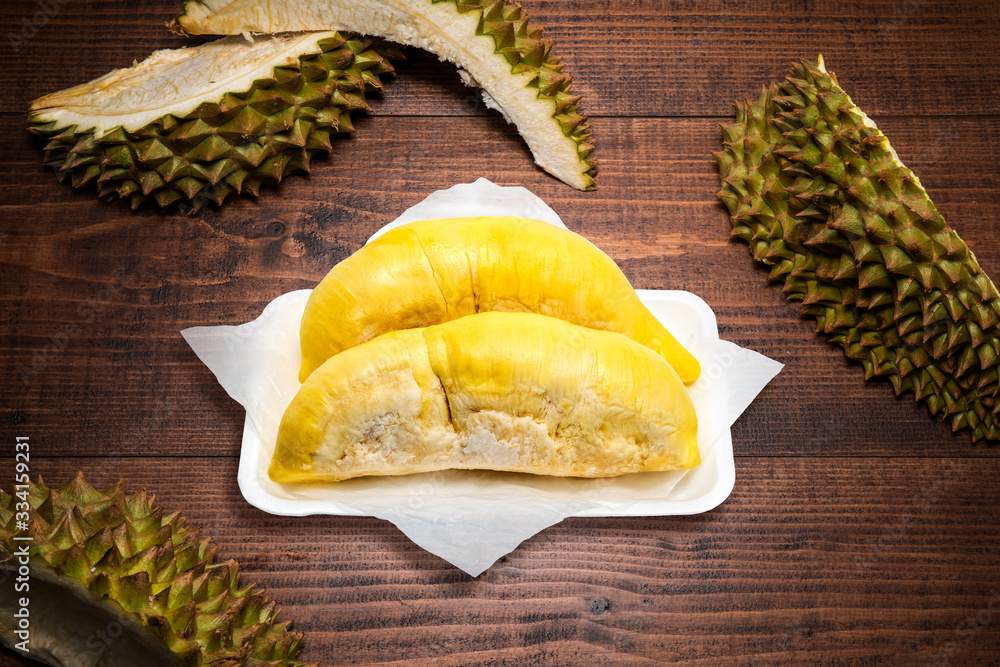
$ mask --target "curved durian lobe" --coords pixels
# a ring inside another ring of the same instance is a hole
[[[541,168],[579,190],[589,190],[595,187],[596,162],[591,155],[593,147],[587,119],[578,108],[579,97],[571,94],[571,77],[563,72],[560,59],[550,54],[551,42],[542,39],[542,29],[529,26],[519,5],[498,0],[315,0],[308,2],[293,0],[187,0],[184,14],[176,20],[182,29],[193,34],[246,34],[335,28],[383,37],[392,41],[424,49],[456,64],[468,84],[482,86],[485,105],[499,110],[517,128]]]
[[[308,170],[313,154],[331,150],[330,135],[352,130],[350,112],[367,108],[365,90],[381,90],[380,74],[393,72],[388,59],[401,57],[396,48],[375,40],[324,32],[256,38],[253,42],[233,36],[195,47],[158,51],[133,67],[114,71],[91,82],[42,97],[32,104],[29,116],[30,130],[46,139],[45,163],[54,167],[76,187],[95,182],[101,196],[128,198],[134,209],[150,198],[163,208],[175,203],[196,211],[209,202],[220,204],[227,198],[245,191],[256,196],[261,184],[276,184],[294,170]]]
[[[699,363],[644,306],[624,275],[612,259],[579,234],[527,217],[481,217],[417,221],[388,231],[334,267],[311,294],[300,325],[301,362],[300,381],[304,381],[325,360],[343,350],[393,330],[427,326],[483,311],[536,312],[592,328],[621,332],[662,355],[688,384],[700,375]]]
[[[276,482],[328,482],[369,475],[396,475],[447,469],[485,469],[561,476],[606,477],[634,472],[685,469],[698,465],[697,420],[691,399],[676,372],[658,354],[620,334],[590,329],[538,314],[491,312],[472,315],[431,327],[391,332],[328,359],[302,386],[282,418],[268,475]]]
[[[1000,385],[998,379],[1000,340],[1000,294],[957,233],[946,224],[915,175],[899,159],[886,138],[838,84],[821,59],[796,65],[784,82],[765,88],[755,101],[737,105],[737,122],[723,128],[725,150],[716,154],[723,182],[719,197],[730,210],[734,236],[747,241],[755,258],[771,266],[771,279],[783,281],[787,298],[801,300],[803,312],[817,318],[817,328],[864,366],[866,377],[886,376],[899,394],[910,390],[935,413],[949,416],[953,429],[970,428],[973,438],[1000,439]]]
[[[0,586],[0,642],[15,648],[24,638],[17,636],[19,597],[30,597],[30,637],[26,655],[51,665],[103,665],[119,667],[174,665],[276,665],[306,667],[314,664],[295,661],[302,634],[289,632],[289,622],[276,622],[276,604],[256,588],[240,586],[239,566],[233,561],[215,563],[215,547],[177,513],[165,513],[145,491],[126,496],[120,482],[104,491],[95,490],[81,474],[59,489],[50,489],[41,482],[18,486],[14,495],[0,490],[0,577],[12,578],[22,565],[23,551],[27,550],[31,592],[16,592],[13,586]],[[25,501],[30,505],[29,541],[19,539],[26,535],[20,524]]]

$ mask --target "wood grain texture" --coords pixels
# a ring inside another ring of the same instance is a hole
[[[945,650],[953,665],[989,664],[1000,637],[1000,574],[996,566],[1000,516],[982,501],[982,488],[995,483],[1000,467],[996,459],[739,457],[735,492],[718,510],[697,517],[569,519],[532,537],[475,580],[415,546],[386,521],[353,517],[274,517],[248,506],[235,485],[236,459],[227,457],[127,461],[106,458],[38,459],[32,466],[51,485],[64,483],[80,468],[100,486],[127,474],[129,489],[147,488],[167,510],[180,510],[217,543],[219,559],[236,558],[245,581],[262,585],[306,637],[301,657],[330,665],[394,664],[485,665],[665,664],[676,660],[694,664],[851,663],[931,664]]]
[[[736,426],[737,450],[747,454],[865,454],[882,444],[886,455],[998,455],[1000,448],[971,447],[967,436],[955,435],[909,398],[895,398],[887,382],[864,383],[861,368],[813,333],[813,327],[753,263],[745,246],[729,240],[726,213],[714,197],[719,179],[710,153],[720,142],[716,121],[704,119],[598,119],[604,186],[595,194],[575,192],[535,168],[516,134],[499,120],[486,118],[362,118],[355,135],[338,143],[330,159],[318,160],[310,176],[294,176],[256,200],[244,199],[194,217],[160,213],[151,206],[132,214],[124,202],[101,203],[91,191],[74,191],[40,166],[39,153],[14,115],[2,115],[0,121],[14,145],[2,164],[0,265],[7,275],[0,301],[0,366],[13,381],[0,387],[0,404],[8,408],[7,420],[29,425],[53,454],[98,454],[110,447],[135,454],[233,454],[239,437],[240,412],[184,343],[178,332],[188,326],[243,323],[257,316],[268,301],[287,291],[314,286],[332,265],[360,247],[371,233],[432,191],[482,176],[504,185],[523,184],[541,196],[573,227],[611,255],[637,288],[684,289],[699,295],[716,311],[722,336],[788,365]],[[1000,120],[956,119],[945,129],[934,119],[886,120],[882,125],[902,156],[916,170],[946,216],[970,244],[988,273],[1000,276],[1000,248],[992,228],[1000,213],[1000,169],[990,157],[1000,152]],[[0,451],[10,451],[10,438],[0,443]]]
[[[924,0],[829,1],[749,0],[611,0],[599,3],[576,0],[542,0],[528,3],[526,10],[556,43],[556,53],[565,57],[567,71],[576,77],[575,90],[585,95],[584,111],[595,116],[726,116],[733,101],[784,75],[792,61],[821,53],[868,114],[993,115],[1000,92],[1000,5],[992,1]],[[0,102],[0,111],[22,112],[40,95],[84,82],[146,57],[152,50],[198,43],[209,38],[183,39],[163,27],[179,12],[182,2],[130,0],[126,15],[117,0],[41,0],[5,3],[0,9],[0,50],[22,84]],[[412,62],[401,67],[402,76],[388,86],[385,112],[395,115],[465,115],[486,113],[482,105],[462,86],[452,67],[411,49]],[[43,7],[54,6],[51,18]]]
[[[59,484],[80,468],[101,484],[124,476],[129,488],[149,487],[166,507],[182,510],[217,541],[220,557],[239,559],[246,581],[263,585],[307,636],[302,657],[329,665],[731,665],[811,664],[990,665],[1000,664],[1000,515],[995,511],[1000,447],[972,444],[882,382],[864,383],[861,369],[820,338],[729,233],[727,213],[714,197],[719,178],[712,157],[732,104],[784,75],[793,60],[822,54],[848,92],[875,120],[992,277],[1000,276],[1000,113],[1000,4],[991,1],[641,0],[524,0],[525,9],[553,37],[593,123],[601,169],[596,193],[578,193],[538,170],[517,133],[462,84],[453,66],[412,48],[352,136],[336,140],[334,154],[277,187],[192,217],[98,201],[93,191],[74,191],[41,165],[42,151],[24,129],[26,108],[37,96],[87,81],[159,49],[199,43],[164,29],[182,3],[148,0],[32,0],[0,3],[0,60],[17,78],[0,103],[0,432],[0,489],[10,486],[14,437],[31,436],[34,471]],[[417,547],[390,524],[369,518],[269,516],[249,506],[239,494],[235,476],[244,416],[178,335],[185,326],[245,323],[282,292],[311,286],[374,231],[431,192],[480,177],[529,188],[616,260],[637,288],[690,290],[716,311],[721,336],[787,364],[733,427],[738,481],[732,495],[718,510],[691,517],[567,520],[534,536],[475,580]],[[0,651],[0,666],[29,663]]]

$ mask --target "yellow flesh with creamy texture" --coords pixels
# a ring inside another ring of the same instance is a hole
[[[486,469],[562,476],[607,477],[636,472],[686,469],[698,465],[697,421],[691,399],[676,372],[660,356],[623,335],[591,329],[537,314],[492,312],[468,316],[431,327],[391,332],[328,359],[302,386],[283,416],[268,475],[276,482],[329,482],[370,475],[396,475],[446,469]]]
[[[534,312],[583,326],[622,333],[666,358],[687,385],[700,375],[699,363],[644,306],[615,262],[582,236],[539,220],[513,217],[480,217],[417,221],[389,231],[335,266],[311,294],[302,319],[300,334],[302,361],[299,380],[304,382],[327,358],[390,331],[428,326],[485,311]]]

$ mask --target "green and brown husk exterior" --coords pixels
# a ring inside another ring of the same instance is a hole
[[[587,117],[579,109],[580,96],[571,94],[572,77],[564,72],[560,57],[551,54],[552,42],[542,38],[543,29],[531,26],[520,5],[499,0],[431,0],[435,4],[443,2],[454,4],[458,12],[479,11],[481,16],[477,29],[477,35],[490,37],[494,40],[495,52],[503,56],[510,65],[512,75],[530,71],[534,76],[527,86],[537,89],[537,98],[552,100],[554,110],[553,117],[559,124],[565,136],[575,142],[581,163],[586,166],[585,175],[589,183],[585,190],[594,190],[597,162],[592,155],[594,146]]]
[[[594,145],[588,120],[579,108],[580,96],[572,94],[572,76],[564,72],[561,58],[552,54],[552,42],[542,37],[543,29],[530,24],[520,5],[502,0],[427,0],[432,4],[449,3],[458,13],[479,12],[479,20],[475,34],[492,38],[495,53],[505,59],[512,75],[531,74],[526,87],[535,91],[536,99],[551,101],[552,117],[565,137],[575,144],[581,173],[576,174],[580,181],[573,183],[562,175],[554,174],[581,190],[592,190],[596,187],[597,161],[593,155]],[[204,22],[194,21],[189,17],[197,6],[207,4],[199,0],[186,0],[184,13],[171,24],[176,32],[192,31],[198,34],[239,34],[254,31],[261,26],[229,25],[223,30],[209,20]],[[269,3],[262,3],[259,13],[266,16],[269,12],[281,13]],[[326,29],[320,18],[316,24],[308,24],[309,29]],[[421,2],[403,2],[414,11]],[[299,29],[307,26],[298,25],[293,29]]]
[[[725,149],[716,154],[723,184],[718,196],[731,211],[732,235],[748,243],[754,258],[770,266],[770,280],[782,282],[787,298],[800,301],[803,313],[817,319],[817,329],[864,366],[866,378],[887,377],[898,395],[911,390],[933,413],[948,417],[954,430],[970,428],[973,439],[1000,439],[997,365],[1000,360],[1000,295],[964,242],[943,220],[915,175],[900,162],[886,140],[823,67],[821,56],[816,62],[804,62],[794,68],[784,82],[762,90],[757,100],[736,105],[737,123],[722,128]]]
[[[166,115],[133,132],[119,127],[98,137],[92,130],[77,132],[77,127],[39,120],[37,112],[29,114],[30,131],[46,140],[44,162],[77,187],[95,183],[101,197],[129,199],[133,210],[151,198],[163,209],[175,203],[183,210],[195,213],[209,202],[221,205],[226,199],[245,192],[257,197],[261,185],[275,185],[295,170],[309,171],[313,155],[331,150],[331,135],[353,131],[351,112],[369,109],[364,92],[382,90],[380,75],[394,72],[389,60],[402,58],[398,48],[382,41],[348,34],[318,41],[321,52],[300,56],[296,62],[274,68],[273,77],[256,80],[249,90],[227,92],[217,103],[202,103],[184,116]]]
[[[41,480],[29,484],[28,501],[31,505],[29,531],[31,541],[14,542],[14,536],[26,534],[16,530],[15,507],[21,499],[0,490],[0,561],[10,561],[18,548],[29,544],[32,567],[43,567],[84,585],[93,595],[115,605],[157,637],[187,665],[304,666],[308,664],[294,661],[302,636],[289,631],[290,622],[276,622],[276,604],[251,586],[240,588],[237,562],[214,563],[215,548],[177,513],[166,514],[145,491],[126,496],[120,482],[102,492],[94,489],[79,475],[60,489],[48,489]]]

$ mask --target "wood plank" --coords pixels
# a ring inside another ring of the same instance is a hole
[[[109,458],[32,459],[32,470],[56,486],[82,468],[97,485],[110,484],[124,472],[129,489],[148,488],[168,510],[180,510],[218,544],[218,558],[237,558],[245,581],[262,585],[306,637],[301,658],[329,664],[433,664],[437,665],[578,664],[588,656],[607,664],[661,664],[678,660],[694,664],[851,663],[923,664],[946,656],[952,664],[989,664],[1000,641],[1000,580],[994,557],[1000,545],[1000,517],[982,495],[1000,475],[1000,460],[873,458],[737,458],[737,486],[729,499],[713,512],[691,517],[569,519],[534,536],[475,580],[412,544],[390,524],[369,518],[270,516],[247,505],[238,494],[235,458],[142,458],[123,461]],[[9,458],[0,469],[11,471]]]
[[[727,212],[714,198],[719,179],[709,152],[719,147],[718,124],[731,116],[731,104],[784,75],[793,60],[821,53],[855,101],[876,119],[991,276],[1000,277],[1000,162],[1000,4],[992,0],[799,0],[605,0],[524,0],[525,9],[554,41],[594,123],[602,170],[597,193],[577,193],[538,170],[518,135],[461,83],[454,66],[413,48],[351,137],[338,141],[334,155],[262,196],[190,217],[106,203],[57,183],[23,128],[30,100],[143,59],[154,49],[196,44],[209,38],[182,39],[162,27],[181,7],[182,1],[32,0],[0,3],[0,54],[14,83],[0,102],[0,339],[0,488],[12,481],[14,436],[31,437],[33,471],[58,485],[80,468],[102,485],[125,475],[130,489],[149,488],[169,509],[180,509],[219,545],[219,557],[239,559],[245,582],[264,586],[306,636],[302,658],[330,665],[710,665],[815,664],[996,665],[1000,659],[1000,516],[995,509],[1000,447],[971,444],[883,382],[865,383],[860,368],[820,338],[728,232]],[[685,517],[570,519],[537,534],[475,580],[414,545],[392,525],[371,518],[270,516],[247,505],[235,482],[243,414],[186,346],[178,333],[185,326],[247,322],[279,293],[314,285],[334,263],[357,249],[372,232],[432,191],[479,177],[531,189],[617,261],[636,287],[687,289],[703,297],[716,311],[722,336],[787,364],[733,429],[738,480],[730,498],[710,513]],[[0,666],[29,664],[0,649]]]
[[[5,276],[0,301],[0,367],[10,380],[0,390],[6,425],[27,424],[52,454],[98,454],[105,451],[157,454],[231,454],[237,451],[242,414],[185,345],[178,332],[187,326],[242,323],[256,317],[267,302],[286,291],[313,286],[333,264],[359,248],[371,233],[432,191],[484,176],[502,185],[525,185],[549,203],[569,225],[612,255],[637,288],[690,290],[705,299],[716,312],[723,337],[777,359],[788,366],[748,411],[734,431],[737,450],[745,454],[868,455],[876,446],[887,455],[996,456],[1000,450],[971,445],[906,397],[897,400],[886,382],[864,383],[861,369],[813,333],[813,327],[753,263],[744,245],[729,241],[726,211],[714,199],[719,177],[709,152],[719,145],[715,122],[696,119],[600,119],[596,127],[603,137],[601,187],[594,193],[578,193],[534,168],[520,138],[503,122],[484,118],[362,118],[356,135],[339,143],[332,159],[318,161],[311,176],[294,176],[256,200],[244,199],[191,218],[145,208],[133,214],[123,202],[105,203],[61,184],[40,165],[41,152],[19,131],[20,118],[0,114],[3,134],[13,138],[0,167],[0,264]],[[989,274],[1000,277],[1000,246],[992,222],[1000,217],[1000,120],[958,118],[944,130],[935,119],[895,119],[882,123],[900,154],[919,174],[947,219],[964,236]]]
[[[868,113],[876,115],[995,115],[995,101],[1000,95],[1000,5],[990,1],[919,0],[901,3],[894,0],[806,2],[706,0],[702,2],[626,0],[587,4],[571,0],[531,0],[524,8],[556,43],[556,52],[564,57],[567,71],[577,78],[575,90],[585,96],[584,111],[594,116],[728,116],[733,100],[755,94],[759,87],[783,77],[792,61],[822,53],[852,95]],[[134,1],[126,14],[115,0],[40,0],[0,6],[0,36],[9,72],[16,72],[19,83],[0,103],[1,111],[23,113],[35,97],[92,79],[146,57],[152,50],[199,43],[201,39],[185,40],[163,29],[181,8],[182,2]],[[453,67],[411,50],[411,61],[401,67],[402,76],[390,85],[379,112],[394,115],[463,115],[487,113],[461,84]]]

